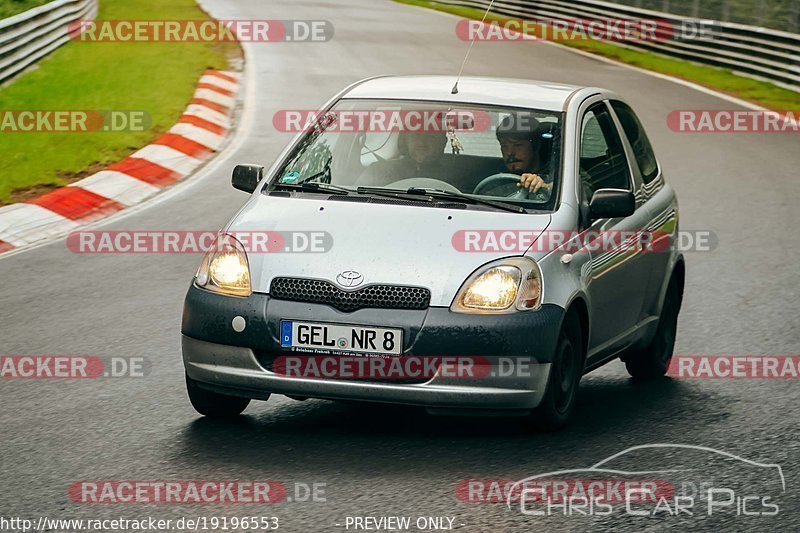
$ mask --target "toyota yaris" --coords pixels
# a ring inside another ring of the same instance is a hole
[[[672,355],[685,276],[684,260],[677,247],[678,211],[675,193],[666,181],[639,119],[622,97],[603,89],[513,79],[463,78],[455,89],[449,76],[376,77],[351,85],[315,114],[287,111],[274,115],[275,126],[300,132],[268,170],[256,165],[238,165],[233,174],[233,186],[252,194],[203,259],[186,296],[182,326],[182,347],[189,398],[197,411],[207,416],[235,416],[253,399],[267,400],[272,392],[292,397],[374,401],[423,406],[435,414],[528,415],[548,429],[563,427],[572,412],[581,375],[619,357],[635,379],[664,376]],[[280,245],[266,251],[254,245],[253,234]],[[311,240],[317,248],[296,245]]]

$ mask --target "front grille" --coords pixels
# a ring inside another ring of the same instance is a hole
[[[429,304],[431,295],[429,289],[418,287],[387,285],[369,285],[353,291],[344,291],[328,281],[311,279],[279,277],[273,279],[270,290],[270,294],[273,298],[286,300],[325,304],[346,312],[350,312],[365,308],[408,309],[413,310],[426,309]]]

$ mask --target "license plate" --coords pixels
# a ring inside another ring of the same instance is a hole
[[[312,323],[306,322],[283,320],[281,324],[281,347],[319,350],[379,354],[401,354],[403,345],[403,331],[399,329],[382,328],[333,324]]]

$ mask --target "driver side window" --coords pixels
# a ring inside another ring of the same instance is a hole
[[[586,112],[582,120],[580,148],[580,173],[584,190],[589,201],[596,190],[608,188],[631,190],[629,167],[620,137],[605,103],[599,103]]]

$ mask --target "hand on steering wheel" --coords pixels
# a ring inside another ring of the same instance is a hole
[[[547,184],[542,177],[534,173],[525,173],[521,175],[518,186],[526,188],[531,192],[535,194],[541,191],[542,194],[552,191],[552,184]]]
[[[548,185],[537,175],[526,173],[521,176],[513,173],[504,172],[492,175],[482,180],[474,189],[473,194],[482,194],[489,190],[506,184],[515,183],[519,188],[515,193],[508,196],[509,199],[530,199],[532,191],[531,185],[539,185],[534,194],[534,199],[542,201],[547,201],[550,195],[546,193]],[[535,179],[526,177],[531,176],[541,180],[541,184]]]

